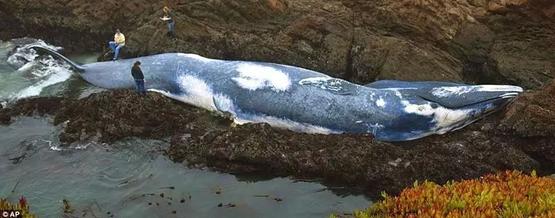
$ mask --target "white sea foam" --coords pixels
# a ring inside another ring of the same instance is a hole
[[[37,40],[36,42],[22,46],[16,49],[16,52],[12,54],[12,55],[8,57],[7,61],[10,65],[19,67],[18,68],[18,70],[22,67],[26,66],[27,63],[32,62],[39,56],[35,50],[28,48],[31,46],[39,46],[46,47],[53,50],[58,51],[62,49],[62,47],[58,47],[48,44],[41,40]]]
[[[29,47],[37,45],[49,48],[53,50],[60,50],[63,48],[50,45],[39,39],[38,41],[24,45],[16,49],[15,52],[8,57],[7,62],[13,67],[19,68],[13,73],[16,73],[23,75],[30,85],[22,89],[16,90],[4,97],[10,100],[15,100],[28,97],[40,95],[44,88],[65,81],[71,77],[71,73],[70,66],[59,60],[54,59],[52,56],[44,56],[47,57],[38,59],[39,56],[37,52]]]
[[[63,150],[60,146],[56,145],[52,146],[50,146],[49,149],[55,151],[63,151]]]
[[[40,95],[43,89],[49,86],[63,82],[70,78],[73,72],[70,70],[70,66],[66,64],[62,64],[50,57],[46,59],[39,61],[41,67],[32,71],[32,73],[39,81],[19,91],[12,96],[11,99],[18,99],[30,97]]]
[[[31,61],[25,64],[18,69],[17,70],[17,71],[24,72],[29,70],[34,66],[37,64],[34,60],[32,61]]]
[[[270,88],[275,91],[286,91],[291,87],[291,82],[289,76],[285,73],[273,67],[263,66],[251,63],[242,63],[238,65],[236,70],[239,72],[239,76],[232,78],[240,87],[253,91],[259,89]]]

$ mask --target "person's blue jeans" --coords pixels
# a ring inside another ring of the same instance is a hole
[[[114,55],[113,60],[119,59],[118,58],[120,50],[123,46],[124,45],[119,45],[114,41],[110,41],[109,44],[110,49],[114,52]]]
[[[171,36],[175,36],[175,21],[171,21],[173,22],[170,22],[167,24],[169,33]]]
[[[146,92],[144,83],[144,79],[135,79],[137,90],[138,93],[142,95],[146,95]]]

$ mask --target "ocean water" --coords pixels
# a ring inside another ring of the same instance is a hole
[[[347,189],[334,186],[334,190],[316,182],[308,182],[287,178],[256,179],[239,177],[229,174],[197,169],[189,169],[182,164],[173,162],[163,155],[163,150],[168,146],[167,142],[154,140],[141,140],[132,138],[113,144],[88,143],[71,147],[60,147],[57,138],[61,127],[53,126],[48,118],[20,117],[10,126],[0,126],[0,197],[16,201],[21,195],[26,197],[33,212],[41,217],[63,217],[63,199],[70,203],[74,217],[328,217],[330,213],[348,213],[368,206],[370,202],[365,196],[339,193],[352,193]],[[8,53],[13,49],[14,44],[2,42],[0,46],[0,100],[7,104],[21,98],[33,96],[63,96],[79,98],[101,90],[85,83],[63,63],[48,57],[40,57],[22,50],[20,55],[31,58],[23,63],[10,63]],[[79,63],[89,63],[95,61],[96,54],[69,55]]]

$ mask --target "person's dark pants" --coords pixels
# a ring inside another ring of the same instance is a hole
[[[144,80],[142,79],[135,79],[136,84],[137,88],[137,92],[142,95],[146,95],[145,85],[144,84]]]
[[[175,21],[173,21],[168,23],[167,22],[168,30],[168,35],[171,37],[175,37]]]

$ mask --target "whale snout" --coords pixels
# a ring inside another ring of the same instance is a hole
[[[478,85],[473,95],[478,99],[482,98],[482,102],[478,102],[473,106],[483,113],[488,113],[502,108],[513,101],[524,91],[521,87],[517,86],[507,85]],[[469,107],[473,107],[471,104]]]
[[[484,85],[480,86],[479,90],[475,95],[489,95],[490,98],[482,103],[489,103],[494,106],[493,111],[501,108],[512,102],[524,91],[521,87],[517,86],[507,85]],[[491,109],[485,111],[489,112]],[[489,105],[487,104],[481,104],[484,105]]]
[[[508,85],[504,87],[504,90],[506,90],[501,92],[505,92],[499,95],[499,98],[510,99],[516,98],[516,97],[524,91],[521,87],[517,86],[508,86]]]

